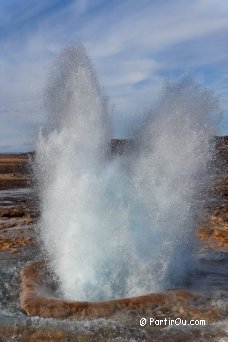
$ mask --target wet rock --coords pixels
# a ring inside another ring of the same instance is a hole
[[[0,217],[5,217],[9,218],[16,217],[31,217],[31,213],[29,212],[27,207],[25,206],[15,206],[13,207],[0,207]]]
[[[13,239],[15,240],[5,239],[0,239],[0,250],[3,250],[11,252],[9,253],[14,253],[18,252],[19,249],[24,248],[24,247],[32,244],[32,239],[29,237],[22,236],[21,238]]]

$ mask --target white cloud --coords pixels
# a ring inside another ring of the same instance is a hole
[[[96,23],[92,23],[88,30],[89,47],[96,58],[104,58],[127,50],[129,51],[142,48],[147,52],[155,52],[174,44],[189,40],[209,34],[219,29],[228,28],[228,9],[226,5],[220,5],[224,11],[218,10],[219,4],[212,1],[207,1],[209,7],[201,5],[201,1],[185,2],[177,1],[169,2],[167,0],[163,6],[158,3],[151,2],[146,6],[142,5],[135,9],[136,1],[125,1],[125,15],[122,14],[121,8],[116,7],[116,12],[112,13],[104,18],[100,17],[96,19],[105,22],[106,27],[99,25],[96,30]],[[89,40],[92,34],[95,39]],[[104,30],[101,35],[101,29]]]
[[[179,68],[193,73],[197,68],[206,65],[218,68],[218,76],[224,72],[220,62],[227,57],[228,52],[221,39],[228,30],[228,3],[222,0],[195,0],[188,2],[179,0],[169,1],[130,0],[109,2],[101,0],[90,1],[86,0],[73,1],[45,13],[46,8],[50,7],[50,2],[44,0],[30,4],[24,1],[12,7],[16,0],[3,7],[1,25],[5,30],[1,40],[0,61],[1,76],[0,81],[1,92],[0,97],[0,135],[3,130],[2,119],[4,110],[8,112],[8,134],[9,138],[15,134],[14,125],[19,123],[30,122],[32,128],[41,124],[45,114],[41,108],[43,91],[48,73],[50,62],[61,48],[70,41],[79,38],[84,42],[98,73],[98,77],[105,89],[106,94],[110,97],[110,102],[115,104],[116,109],[113,118],[117,136],[120,132],[126,132],[137,117],[136,112],[142,113],[144,107],[154,104],[157,99],[163,80],[168,73]],[[223,87],[223,92],[227,92],[227,83],[218,84],[214,81],[217,87]],[[23,139],[27,134],[23,131]],[[172,58],[168,56],[172,51]],[[195,78],[203,76],[197,74]]]

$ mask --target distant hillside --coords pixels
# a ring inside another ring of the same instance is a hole
[[[29,161],[34,158],[35,152],[28,152],[30,153],[12,154],[0,154],[0,189],[14,188],[21,187],[27,187],[31,178],[31,166]],[[223,137],[215,137],[215,143],[216,147],[215,152],[215,157],[216,163],[218,168],[226,169],[228,164],[228,135]],[[110,152],[112,156],[119,155],[123,155],[124,153],[128,153],[133,149],[134,145],[133,140],[121,139],[112,139],[110,143]]]

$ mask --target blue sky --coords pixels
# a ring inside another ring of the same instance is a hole
[[[115,135],[117,137],[125,137],[132,126],[139,121],[144,112],[158,101],[161,88],[167,79],[174,81],[185,75],[189,75],[203,86],[209,87],[219,97],[224,116],[218,131],[222,135],[228,134],[228,18],[228,1],[220,0],[75,0],[0,0],[0,147],[0,151],[27,151],[33,149],[35,138],[40,127],[45,119],[45,113],[42,107],[42,97],[51,64],[58,52],[71,41],[79,40],[85,45],[88,53],[92,60],[101,85],[109,98]]]

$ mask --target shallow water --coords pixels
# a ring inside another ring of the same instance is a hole
[[[32,193],[32,190],[29,188],[14,188],[16,189],[12,189],[0,190],[0,205],[1,207],[12,206],[16,204],[18,202],[22,202],[28,199],[28,195]]]

